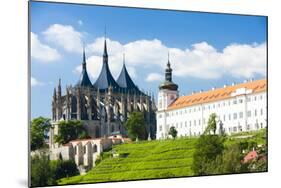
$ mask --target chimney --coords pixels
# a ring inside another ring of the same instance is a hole
[[[246,79],[242,82],[247,83],[249,81]]]
[[[232,86],[233,86],[237,83],[234,82],[232,82]]]
[[[212,87],[212,91],[216,90],[215,89],[215,87]]]
[[[223,87],[226,88],[227,86],[225,83]]]

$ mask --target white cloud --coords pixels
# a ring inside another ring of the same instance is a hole
[[[83,25],[83,21],[82,20],[78,20],[78,23],[81,27]]]
[[[170,52],[170,60],[173,71],[173,75],[184,78],[187,77],[191,77],[203,79],[214,79],[227,75],[235,77],[246,78],[254,77],[256,74],[265,76],[266,72],[266,43],[258,44],[231,44],[227,46],[221,51],[218,50],[214,47],[206,42],[195,43],[191,47],[186,49],[170,48],[157,39],[151,40],[138,40],[125,44],[107,39],[108,52],[109,56],[109,66],[115,78],[120,73],[122,65],[122,57],[124,52],[126,55],[126,65],[131,75],[133,72],[136,77],[136,70],[144,70],[149,73],[152,72],[146,79],[147,82],[157,81],[163,78],[167,60],[167,53]],[[93,43],[87,45],[86,51],[89,56],[87,60],[89,73],[94,79],[98,76],[100,72],[102,64],[102,55],[104,44],[104,38],[97,38]],[[159,73],[155,73],[155,69],[162,71],[162,78],[160,77]]]
[[[31,57],[40,61],[41,62],[52,62],[57,60],[60,59],[61,56],[56,49],[54,49],[45,44],[41,43],[37,35],[32,32],[31,33]]]
[[[46,31],[43,32],[43,36],[44,35],[46,40],[55,44],[65,49],[66,51],[71,52],[81,53],[82,51],[83,44],[82,42],[83,34],[80,32],[76,31],[73,27],[69,25],[54,24],[50,26],[49,27]]]
[[[163,81],[164,77],[163,74],[155,73],[152,73],[148,74],[148,75],[146,79],[147,82],[162,81]]]
[[[42,85],[44,84],[36,79],[37,78],[31,77],[31,85],[32,87]]]

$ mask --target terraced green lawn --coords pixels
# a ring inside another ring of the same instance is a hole
[[[195,148],[196,138],[189,138],[184,139],[171,140],[157,141],[146,141],[135,143],[130,143],[114,146],[113,150],[120,155],[116,158],[110,157],[104,159],[94,168],[85,175],[61,179],[58,184],[90,183],[97,182],[117,181],[142,179],[165,178],[171,177],[192,176],[193,174],[191,168],[192,160],[192,156]]]
[[[91,183],[97,182],[120,181],[144,179],[150,179],[161,178],[191,176],[193,175],[191,168],[193,158],[193,154],[195,150],[195,145],[198,138],[181,138],[183,139],[169,140],[164,140],[160,141],[156,140],[152,141],[144,141],[136,143],[128,143],[114,146],[112,150],[103,153],[103,160],[95,167],[86,174],[62,179],[57,183],[62,184]],[[229,136],[228,137],[225,143],[226,147],[230,145],[244,140],[251,141],[261,144],[266,144],[266,130],[265,129],[258,131],[241,133]],[[112,151],[119,154],[119,157],[115,158],[111,157]]]

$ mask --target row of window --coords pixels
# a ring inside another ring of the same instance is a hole
[[[187,109],[182,110],[178,110],[170,112],[167,113],[167,116],[181,115],[183,114],[190,113],[194,112],[201,111],[201,109],[200,105],[199,107],[195,107]],[[227,103],[226,101],[210,105],[204,105],[202,108],[204,110],[209,110],[218,108],[232,105],[230,99]],[[245,101],[242,99],[233,99],[232,102],[233,105],[237,104],[241,104]],[[247,100],[247,102],[256,101],[258,100],[258,96],[254,96],[250,97],[248,95]],[[263,95],[259,95],[259,99],[261,100],[263,99]],[[161,118],[161,115],[158,117]]]
[[[255,117],[256,116],[258,115],[258,112],[261,116],[264,114],[262,107],[259,112],[258,111],[256,108],[253,112]],[[248,110],[250,111],[247,111],[247,117],[251,117],[252,115],[252,111]],[[238,115],[237,113],[233,113],[233,119],[237,119]],[[239,118],[243,118],[243,112],[239,112]],[[226,121],[226,115],[223,115],[223,120]],[[159,113],[158,118],[162,118],[162,114],[160,114]],[[227,119],[231,120],[231,114],[227,115],[230,117]],[[167,116],[169,116],[169,113],[167,113]]]
[[[253,129],[257,129],[256,130],[264,128],[264,127],[263,123],[256,123],[253,125],[249,124],[246,126],[246,130],[248,131]],[[238,126],[229,127],[228,130],[228,132],[232,133],[233,132],[239,132],[243,131],[242,127],[238,122]],[[186,133],[182,134],[184,133],[179,133],[179,136],[197,136],[201,135],[201,134],[200,130],[199,132],[193,132],[193,134],[191,130],[190,129],[188,134]],[[161,133],[161,134],[163,138],[163,133]],[[163,128],[160,125],[161,129]]]

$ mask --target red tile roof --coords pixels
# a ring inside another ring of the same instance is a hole
[[[239,84],[237,84],[233,86],[228,86],[221,88],[216,89],[194,94],[193,95],[183,96],[176,99],[168,108],[168,110],[178,109],[180,108],[194,105],[199,104],[212,102],[229,98],[233,97],[230,94],[236,91],[236,89],[242,88],[251,89],[253,93],[257,93],[261,92],[266,91],[267,87],[267,83],[265,78],[261,80],[257,80]]]

